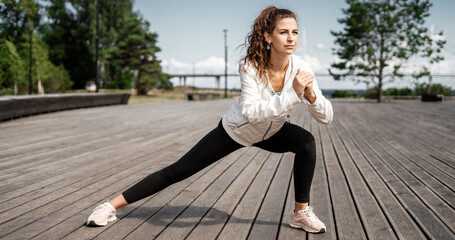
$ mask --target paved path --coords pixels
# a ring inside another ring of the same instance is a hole
[[[293,207],[292,154],[271,153],[255,148],[242,148],[193,176],[164,190],[153,196],[118,210],[119,220],[104,228],[84,227],[85,220],[97,204],[112,198],[145,176],[174,162],[217,124],[233,100],[218,101],[150,103],[82,109],[41,115],[0,123],[0,238],[13,239],[247,239],[455,239],[455,102],[425,103],[414,101],[397,101],[378,104],[370,102],[334,101],[335,119],[332,125],[324,126],[311,119],[303,105],[295,106],[291,122],[304,126],[314,134],[317,140],[318,156],[310,203],[329,229],[327,233],[314,235],[290,228],[288,224]]]

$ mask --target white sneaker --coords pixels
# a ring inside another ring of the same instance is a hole
[[[109,222],[116,220],[118,218],[114,215],[116,214],[116,210],[110,203],[106,202],[97,206],[93,211],[91,215],[89,216],[87,221],[87,225],[92,226],[105,226]]]
[[[308,232],[313,233],[323,233],[326,231],[326,227],[322,221],[320,221],[314,213],[312,207],[308,206],[306,209],[298,211],[294,211],[294,212],[291,219],[290,226],[296,228],[301,228]]]

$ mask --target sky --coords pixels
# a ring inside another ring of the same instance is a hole
[[[228,61],[228,73],[238,73],[238,63],[245,53],[245,49],[239,46],[243,44],[254,20],[264,8],[273,5],[279,8],[286,8],[295,12],[298,18],[300,33],[299,43],[295,54],[308,61],[316,75],[326,73],[331,64],[335,61],[335,57],[332,53],[335,38],[331,35],[329,31],[340,31],[343,27],[337,20],[344,17],[342,9],[347,7],[345,0],[283,0],[279,1],[265,0],[182,0],[135,0],[133,8],[140,13],[142,17],[150,23],[150,30],[158,34],[158,46],[162,49],[157,55],[162,62],[163,71],[170,73],[224,73],[224,36],[223,29],[227,29]],[[432,71],[437,74],[455,74],[455,28],[453,24],[455,20],[455,0],[432,0],[433,5],[430,9],[430,15],[426,20],[426,26],[433,26],[435,33],[442,30],[447,41],[443,53],[445,60],[433,66]],[[365,84],[356,84],[351,81],[334,81],[331,77],[321,76],[316,78],[321,89],[365,89]],[[214,87],[214,79],[196,79],[189,82],[199,87]],[[440,82],[455,89],[455,77],[435,77],[433,82]],[[412,87],[410,80],[405,80],[392,83],[384,87]],[[240,82],[238,78],[229,78],[229,88],[240,88]],[[174,84],[178,84],[178,79],[173,79]]]

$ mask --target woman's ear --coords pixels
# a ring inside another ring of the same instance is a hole
[[[271,33],[270,35],[268,32],[264,32],[264,37],[266,42],[270,45],[272,41]]]

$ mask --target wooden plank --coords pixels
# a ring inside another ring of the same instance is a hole
[[[324,157],[322,153],[322,143],[319,128],[324,126],[317,122],[313,119],[311,122],[311,131],[315,137],[317,149],[317,160],[315,172],[315,177],[312,184],[310,204],[314,209],[314,211],[317,215],[320,220],[323,221],[327,228],[325,234],[308,234],[308,240],[321,240],[330,239],[334,240],[337,236],[335,222],[333,214],[333,209],[329,186],[327,176],[327,168],[325,164]]]
[[[425,236],[407,213],[398,200],[388,188],[386,184],[380,176],[367,161],[362,152],[368,150],[365,145],[358,141],[352,130],[343,126],[336,126],[341,136],[344,136],[343,141],[353,159],[356,166],[358,168],[375,197],[398,238],[403,239],[425,239]]]
[[[53,143],[48,144],[47,150],[42,148],[44,148],[42,145],[38,147],[43,150],[40,152],[35,152],[31,159],[25,159],[28,160],[29,164],[28,166],[36,166],[42,164],[39,160],[48,157],[45,155],[55,156],[57,152],[61,152],[68,151],[61,144],[62,139],[55,139]],[[92,142],[98,142],[98,146],[94,146],[98,148],[104,144],[108,138],[113,136],[121,138],[121,137],[126,136],[130,137],[135,132],[137,133],[134,135],[143,135],[144,130],[142,127],[137,129],[142,131],[132,131],[129,129],[122,129],[122,135],[120,135],[120,132],[102,130],[104,131],[100,134],[95,133],[91,133],[99,138]],[[177,122],[169,121],[158,124],[163,127],[158,129],[157,133],[165,131],[173,131],[173,126],[180,126],[184,120],[180,118],[184,115],[181,112],[176,121]],[[84,146],[90,146],[94,144],[88,140],[91,139],[84,139],[84,143],[82,145],[80,139],[76,138],[73,139],[79,143],[80,147],[86,151],[91,149]],[[21,161],[17,161],[17,156],[12,155],[11,158],[16,164]],[[117,124],[109,126],[109,130],[118,128]],[[4,165],[6,160],[5,156],[1,156],[3,160],[1,164]],[[75,146],[73,142],[66,148],[70,148]],[[55,146],[57,145],[61,146],[56,151]],[[73,132],[65,134],[70,136],[73,135]],[[104,130],[107,126],[101,128]],[[22,157],[20,160],[23,161],[24,159]],[[26,154],[23,150],[18,151],[23,152]],[[44,153],[44,155],[40,155],[40,153]],[[26,149],[33,151],[33,149]],[[11,167],[8,168],[11,169]]]
[[[201,192],[211,181],[237,161],[244,154],[245,150],[241,150],[233,154],[201,171],[188,179],[183,181],[185,184],[178,183],[157,193],[154,197],[142,203],[134,203],[129,205],[127,209],[119,209],[120,219],[113,224],[101,229],[97,228],[93,230],[87,231],[87,227],[80,228],[65,237],[65,239],[92,239],[96,237],[107,239],[114,239],[123,238],[129,234],[134,230],[140,231],[143,227],[149,221],[150,217],[155,215],[174,202],[178,199],[190,199]],[[148,231],[155,230],[155,228],[146,228],[145,235],[139,239],[147,238]],[[162,224],[161,220],[154,223]],[[86,215],[82,217],[88,217]]]
[[[356,169],[352,159],[349,155],[342,142],[340,136],[334,127],[335,124],[328,127],[331,139],[342,170],[345,176],[360,218],[363,224],[366,234],[369,239],[397,239],[386,219],[379,205],[366,184],[364,179]]]
[[[84,109],[48,114],[44,116],[36,116],[12,121],[0,124],[0,129],[2,133],[0,139],[3,143],[0,147],[3,150],[13,147],[19,146],[26,147],[33,143],[56,138],[67,136],[67,132],[76,133],[83,131],[90,133],[98,134],[106,130],[106,127],[114,128],[118,127],[122,128],[126,126],[135,126],[138,128],[129,128],[129,130],[149,130],[148,124],[158,124],[167,123],[170,120],[177,121],[182,121],[193,115],[189,114],[192,111],[199,115],[204,111],[208,113],[224,111],[220,109],[228,102],[219,101],[222,104],[212,105],[210,109],[204,109],[205,106],[201,104],[194,104],[190,106],[184,104],[168,103],[163,106],[157,103],[129,105],[129,106],[104,107],[95,109]],[[123,115],[132,117],[124,119]],[[53,131],[45,131],[50,128]],[[78,131],[74,131],[76,127]],[[163,121],[164,118],[168,121]]]
[[[290,214],[294,211],[295,207],[295,203],[294,196],[295,192],[294,191],[293,175],[291,175],[292,177],[289,186],[288,186],[286,199],[284,211],[282,215],[281,223],[279,226],[279,230],[277,239],[299,239],[304,240],[308,239],[307,236],[308,235],[305,231],[298,229],[293,228],[289,226],[290,218],[291,220],[291,216]]]
[[[427,162],[409,150],[401,143],[392,138],[392,133],[388,134],[381,134],[380,132],[379,136],[388,143],[387,148],[391,147],[395,148],[394,154],[400,153],[399,160],[397,163],[407,169],[410,173],[421,181],[443,200],[453,208],[455,207],[455,200],[454,196],[455,188],[455,179],[450,176],[455,176],[455,174],[451,175],[447,175],[446,172],[455,172],[454,169],[448,168],[444,171]]]
[[[423,169],[429,172],[436,178],[443,183],[449,188],[453,190],[455,185],[454,183],[455,169],[444,163],[436,159],[419,148],[413,144],[413,142],[402,138],[396,134],[390,134],[389,136],[385,136],[391,144],[394,147],[408,157],[412,161],[418,165]],[[405,145],[400,143],[407,143]]]
[[[204,123],[199,124],[202,126]],[[43,202],[44,205],[46,202]],[[70,188],[68,189],[73,189],[71,188]],[[199,119],[200,121],[200,118]]]
[[[39,170],[25,176],[23,172],[18,178],[14,179],[9,179],[7,180],[16,184],[11,186],[6,186],[5,182],[1,183],[4,185],[0,188],[16,189],[21,186],[26,186],[33,181],[40,181],[45,179],[36,178],[36,176],[40,176],[47,179],[54,174],[60,174],[62,171],[65,172],[79,165],[81,165],[80,161],[84,161],[85,158],[89,158],[97,152],[87,152],[87,149],[84,149],[84,151],[80,151],[83,155],[79,156],[75,155],[69,155],[76,160],[71,160],[68,165],[68,161],[59,161],[59,165],[63,166],[67,169],[58,170],[54,167],[58,166],[52,161],[47,165],[42,164],[37,170]],[[120,142],[113,138],[112,140],[115,141],[115,144],[125,144],[130,140],[125,140],[124,142]],[[37,165],[37,164],[34,158],[30,164],[34,164]],[[62,157],[57,158],[59,160],[65,158],[65,156],[60,156]],[[160,135],[165,133],[168,134],[170,133],[163,132],[160,134],[160,132],[156,132]],[[97,161],[86,161],[91,164]],[[173,134],[174,130],[170,129],[171,134]],[[112,148],[113,144],[106,145]],[[26,179],[26,181],[21,181],[20,178]],[[195,122],[199,120],[195,118]],[[98,151],[101,149],[97,149],[94,151]],[[138,138],[139,142],[142,139]],[[139,146],[133,145],[137,148]],[[63,152],[67,155],[69,153]],[[52,156],[55,160],[56,157]],[[44,169],[42,171],[38,169]],[[19,170],[15,172],[20,172]]]
[[[453,193],[441,184],[431,180],[435,180],[424,171],[413,164],[413,162],[409,160],[381,138],[379,132],[378,134],[370,135],[373,141],[372,144],[383,160],[386,165],[408,186],[412,192],[418,196],[425,205],[429,206],[432,211],[446,224],[449,229],[455,229],[455,211],[440,198],[444,195],[453,198]],[[424,183],[436,189],[431,189],[423,184]],[[434,192],[442,194],[438,196]]]
[[[177,147],[176,145],[170,145],[166,148],[138,157],[132,157],[132,160],[123,162],[120,164],[113,164],[113,166],[109,166],[106,171],[99,171],[99,169],[92,169],[91,172],[87,172],[84,179],[82,174],[77,178],[70,175],[65,180],[63,173],[61,180],[51,185],[47,185],[35,191],[18,193],[22,195],[3,202],[0,206],[0,212],[4,212],[7,211],[6,215],[10,218],[21,215],[39,206],[44,205],[43,199],[50,201],[72,193],[76,189],[83,188],[103,179],[114,172],[119,171],[141,162],[145,159],[152,157],[158,157],[170,150]]]
[[[93,209],[93,206],[78,213],[77,214],[34,237],[37,239],[90,239],[94,237],[111,226],[117,222],[115,222],[104,228],[93,228],[82,226]],[[209,167],[189,178],[188,180],[180,182],[158,193],[150,198],[142,200],[122,208],[117,215],[119,218],[132,217],[135,215],[130,213],[144,206],[144,202],[149,201],[166,204],[168,202],[186,187],[192,183],[196,179],[197,179],[213,167]],[[111,198],[116,196],[112,195]]]
[[[244,169],[247,164],[252,161],[252,159],[248,161],[239,161],[240,164],[235,166],[227,171],[218,179],[202,194],[181,214],[156,238],[159,239],[169,239],[173,238],[177,239],[181,239],[185,238],[202,218],[206,214],[221,195],[238,175],[242,169]],[[255,158],[259,158],[268,159],[269,153],[263,151],[259,151]]]
[[[137,157],[140,152],[136,152],[135,154],[130,154],[130,160],[118,161],[118,164],[112,164],[104,169],[100,167],[91,170],[95,175],[89,175],[90,171],[81,171],[82,174],[86,173],[85,177],[81,175],[82,179],[77,180],[73,180],[74,176],[60,181],[66,183],[61,188],[53,189],[49,192],[46,188],[41,189],[43,192],[31,192],[32,198],[28,199],[27,194],[23,195],[20,200],[15,199],[5,202],[0,207],[0,209],[11,209],[4,214],[9,217],[22,215],[20,213],[26,213],[31,210],[68,194],[75,190],[87,187],[97,182],[102,180],[113,173],[124,170],[125,168],[129,168],[141,163],[144,159],[157,158],[161,158],[172,149],[177,149],[181,148],[175,142],[169,141],[171,144],[150,153]],[[14,204],[19,205],[19,208],[7,207]],[[181,141],[189,139],[182,138]],[[17,204],[14,202],[19,202],[22,204]],[[42,200],[46,198],[46,202]],[[107,158],[111,161],[113,159]],[[100,171],[101,168],[104,171]],[[178,140],[179,138],[174,139]]]
[[[337,238],[342,239],[365,239],[366,237],[361,221],[359,218],[358,213],[344,175],[341,170],[339,164],[338,159],[335,153],[326,128],[321,127],[320,129],[324,158],[328,174],[328,180],[330,189],[335,220],[337,231]]]
[[[261,206],[261,207],[255,219],[251,230],[248,239],[276,239],[285,204],[285,196],[290,182],[294,163],[294,154],[290,153],[285,153],[277,170]],[[289,212],[284,215],[290,216]]]
[[[455,155],[455,151],[453,147],[450,143],[455,141],[455,138],[451,135],[455,133],[455,131],[443,125],[437,125],[433,123],[434,119],[422,119],[417,122],[411,123],[407,125],[400,124],[394,126],[390,126],[392,129],[396,129],[398,127],[403,128],[407,132],[406,136],[412,138],[412,139],[421,143],[429,149],[433,149],[442,154],[442,155],[446,155],[452,159],[453,159]],[[444,128],[439,131],[436,131],[432,129],[439,128]],[[407,122],[400,117],[401,121],[396,122]],[[385,122],[386,125],[390,125],[390,122]],[[433,144],[434,142],[438,142],[438,144]],[[392,118],[396,118],[395,116],[391,116]],[[413,116],[409,116],[410,119]]]
[[[222,172],[218,172],[220,173],[208,175],[203,181],[193,185],[188,189],[174,199],[152,216],[149,218],[141,225],[129,234],[125,239],[133,239],[156,238],[171,224],[175,221],[175,219],[201,195],[205,189],[211,185],[213,181],[218,178]],[[250,162],[258,152],[257,149],[249,149],[236,163],[237,166]],[[203,208],[202,210],[208,210],[208,208],[193,206],[192,209]],[[179,221],[185,221],[180,219]]]
[[[36,215],[31,216],[31,219],[39,218],[39,215],[38,215],[34,214]],[[23,206],[27,208],[31,207],[28,205]],[[60,200],[56,200],[59,202],[61,202],[61,199],[58,199]],[[46,203],[49,201],[40,201]],[[5,215],[8,217],[9,217],[10,214]],[[11,222],[8,222],[6,225],[10,224]],[[12,222],[14,222],[16,220],[15,218]],[[22,216],[18,218],[20,218],[25,216]],[[128,170],[130,170],[129,168]],[[65,196],[64,198],[66,198]],[[24,222],[23,220],[22,222]]]
[[[94,183],[90,186],[80,189],[70,194],[50,202],[43,200],[47,204],[32,210],[26,214],[15,218],[1,225],[0,230],[2,236],[9,234],[8,237],[15,238],[15,237],[24,238],[29,238],[55,225],[56,222],[63,221],[72,216],[83,209],[89,208],[93,208],[93,203],[100,202],[99,198],[111,195],[118,192],[137,181],[137,177],[145,177],[150,171],[160,169],[169,164],[167,161],[161,161],[166,157],[172,157],[175,153],[171,152],[154,159],[150,159],[127,169],[107,177],[102,181]],[[13,232],[19,229],[22,231]],[[122,182],[117,180],[122,178]]]
[[[452,238],[452,233],[444,225],[420,200],[412,191],[408,189],[408,186],[399,179],[382,161],[387,161],[388,159],[387,154],[372,147],[375,143],[370,134],[366,133],[363,129],[359,129],[355,127],[350,127],[355,131],[359,131],[358,138],[362,139],[372,151],[367,154],[367,150],[363,149],[364,154],[370,162],[392,190],[401,203],[427,236],[433,237],[437,239]],[[372,162],[371,160],[379,159],[371,156],[371,154],[377,155],[382,160]]]
[[[269,186],[283,154],[277,154],[273,153],[263,166],[248,189],[246,193],[233,212],[217,239],[246,239],[250,231],[252,225]]]
[[[53,185],[49,186],[50,184],[55,183],[58,185],[64,184],[69,185],[71,181],[76,182],[83,180],[90,176],[90,172],[99,173],[100,170],[109,171],[109,167],[118,167],[129,162],[123,160],[125,159],[133,159],[138,156],[156,151],[166,147],[178,141],[186,141],[190,133],[184,134],[183,130],[177,132],[151,139],[146,141],[136,142],[132,145],[138,149],[142,146],[159,146],[144,152],[136,150],[134,153],[128,153],[132,146],[127,145],[127,142],[124,142],[124,146],[119,147],[115,146],[107,150],[113,153],[103,153],[97,154],[91,153],[84,161],[88,160],[91,164],[82,164],[84,166],[78,169],[81,171],[67,173],[78,165],[73,165],[76,164],[82,165],[79,160],[85,159],[78,157],[74,161],[72,158],[68,159],[72,164],[68,164],[69,166],[67,171],[63,171],[57,176],[53,177],[51,176],[43,181],[39,181],[31,185],[27,185],[22,189],[17,189],[14,191],[4,195],[3,194],[1,199],[10,198],[13,203],[14,204],[18,205],[25,202],[18,201],[15,199],[18,195],[30,193],[34,196],[30,198],[23,198],[23,200],[30,201],[42,195],[36,192],[30,192],[34,189],[37,189],[42,192],[52,191]],[[195,132],[190,134],[197,135],[203,132],[199,130],[199,133]],[[122,151],[120,154],[114,151],[114,149]],[[4,205],[3,206],[8,207],[8,205]],[[159,142],[165,142],[162,144]]]
[[[151,145],[159,143],[156,139],[145,141],[141,139],[134,139],[134,141],[126,141],[122,146],[114,145],[101,151],[87,153],[81,156],[75,156],[66,159],[68,167],[60,170],[52,170],[57,173],[53,174],[49,174],[49,177],[38,181],[39,177],[33,178],[36,182],[26,185],[23,187],[12,188],[13,190],[6,192],[9,194],[4,194],[0,196],[1,202],[10,201],[18,201],[14,199],[20,196],[29,201],[33,199],[22,195],[32,193],[35,198],[40,195],[43,195],[39,193],[53,192],[52,188],[59,189],[59,186],[64,186],[72,182],[76,182],[98,173],[102,170],[107,172],[111,167],[115,167],[129,163],[123,159],[133,159],[141,155],[150,154],[175,143],[176,142],[172,140],[185,132],[181,131],[176,133],[162,136],[161,140],[169,139],[169,141],[159,147],[150,149],[149,151],[137,151],[133,153],[128,152],[131,148],[130,143],[133,145],[137,145],[141,143],[148,143]],[[51,170],[43,171],[43,175]],[[71,171],[77,169],[80,171]]]
[[[265,157],[255,157],[249,164],[240,174],[223,194],[220,198],[191,232],[186,239],[190,240],[209,239],[216,239],[220,231],[221,231],[237,205],[246,192],[249,187],[263,165],[266,159]]]
[[[389,129],[394,129],[395,133],[400,133],[402,132],[406,134],[400,134],[399,136],[406,139],[406,141],[412,142],[418,146],[429,154],[448,164],[453,168],[455,168],[455,156],[446,156],[444,153],[448,148],[436,148],[445,142],[441,140],[441,136],[437,137],[432,136],[435,134],[429,134],[429,129],[424,126],[416,127],[413,125],[419,125],[425,121],[432,121],[430,120],[426,120],[410,122],[413,118],[411,115],[407,118],[398,118],[402,113],[393,114],[389,112],[393,110],[388,108],[386,109],[382,109],[376,112],[365,110],[363,116],[369,119],[375,119],[375,125],[381,124],[385,125],[384,129],[391,128]],[[433,143],[438,142],[438,145]],[[452,142],[451,140],[446,142]],[[448,147],[451,149],[454,147]]]

